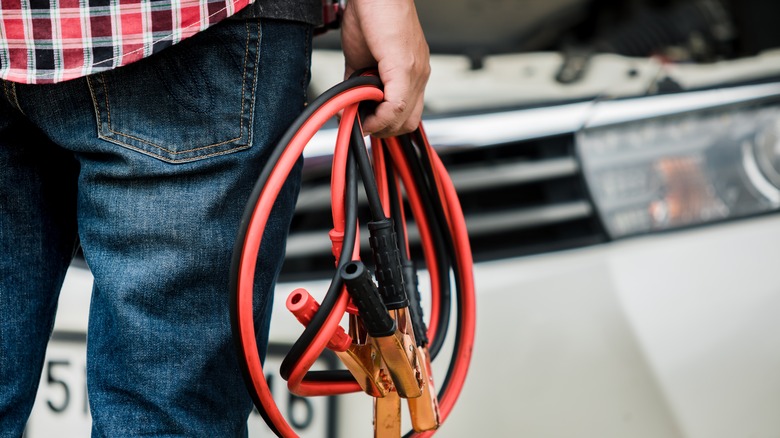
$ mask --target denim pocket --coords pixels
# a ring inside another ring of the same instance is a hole
[[[171,163],[184,163],[245,149],[251,147],[255,99],[255,90],[260,50],[261,29],[259,20],[225,21],[151,57],[118,69],[87,77],[97,119],[99,138]]]

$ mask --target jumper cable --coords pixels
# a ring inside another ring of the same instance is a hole
[[[369,157],[360,123],[366,104],[383,100],[382,84],[376,76],[360,75],[338,84],[312,102],[281,138],[260,175],[246,206],[234,250],[231,271],[231,321],[242,374],[256,407],[271,430],[280,437],[297,436],[276,406],[266,381],[257,345],[253,309],[253,281],[263,233],[278,193],[313,135],[330,119],[342,111],[333,157],[331,184],[332,229],[330,233],[337,270],[321,304],[300,288],[289,295],[286,305],[306,327],[282,363],[281,374],[292,393],[301,396],[332,395],[363,391],[374,398],[374,437],[393,438],[401,436],[401,399],[407,399],[413,430],[404,436],[430,437],[448,417],[463,387],[471,358],[475,326],[475,302],[471,252],[462,211],[452,183],[440,159],[427,140],[422,125],[416,132],[386,139],[373,138]],[[428,324],[424,320],[415,264],[409,249],[408,219],[413,219],[420,238],[424,266],[430,277],[431,303]],[[442,346],[449,326],[451,302],[456,303],[455,338],[447,373],[436,393],[431,367]],[[363,182],[370,213],[367,225],[373,262],[366,266],[361,260],[358,215],[358,178]],[[308,371],[326,347],[334,351],[347,370],[329,371]],[[339,324],[346,313],[350,324],[346,332]]]

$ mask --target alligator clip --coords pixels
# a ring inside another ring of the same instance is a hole
[[[349,313],[349,335],[341,327],[337,327],[327,345],[336,354],[355,378],[364,392],[374,397],[374,418],[375,438],[395,438],[400,436],[401,418],[400,399],[407,399],[413,429],[418,432],[436,429],[440,425],[439,409],[432,377],[430,357],[426,346],[416,341],[414,321],[420,319],[413,313],[421,311],[412,306],[388,310],[370,273],[362,262],[352,261],[343,266],[340,274],[359,314]],[[291,293],[286,303],[288,308],[303,325],[308,325],[319,308],[319,304],[305,289],[299,288]]]
[[[340,274],[358,310],[361,321],[366,327],[368,333],[367,342],[373,344],[380,353],[383,363],[392,380],[393,388],[385,397],[375,400],[375,417],[374,424],[376,437],[397,437],[396,429],[400,427],[400,398],[408,399],[413,429],[419,432],[436,429],[440,423],[439,410],[432,379],[429,356],[425,347],[417,344],[409,307],[402,307],[388,311],[378,290],[365,266],[360,261],[353,261],[343,267]]]
[[[350,336],[346,333],[342,327],[337,328],[327,345],[345,365],[361,387],[366,393],[374,397],[384,397],[392,389],[392,385],[381,372],[381,358],[373,345],[366,342],[366,333],[356,315],[350,315]],[[287,307],[303,325],[307,326],[319,308],[319,303],[304,288],[297,288],[289,295],[286,303]]]

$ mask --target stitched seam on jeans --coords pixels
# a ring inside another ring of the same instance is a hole
[[[22,109],[17,96],[16,87],[16,83],[11,83],[10,85],[11,93],[13,100],[13,104],[18,110],[21,114],[26,115],[23,109]]]
[[[10,90],[13,88],[14,83],[9,81],[3,81],[3,91],[5,95],[6,100],[10,105],[10,106],[24,114],[24,113],[18,106],[18,100],[14,98],[14,96]]]
[[[9,81],[5,81],[4,79],[3,84],[3,91],[7,100],[12,106],[13,104],[11,101],[10,95],[8,91],[8,87]]]
[[[90,91],[90,96],[93,103],[93,107],[95,112],[96,120],[96,125],[97,133],[98,137],[101,137],[102,125],[102,121],[101,112],[97,101],[96,94],[92,82],[92,76],[86,76],[87,84]]]
[[[166,152],[172,155],[176,155],[194,152],[222,145],[239,140],[243,137],[243,125],[246,77],[249,54],[250,32],[248,23],[245,25],[247,34],[245,45],[245,53],[242,76],[241,105],[241,110],[239,116],[240,121],[239,130],[239,136],[228,140],[182,151],[173,151],[164,147],[140,138],[113,130],[111,126],[111,112],[108,97],[108,90],[106,83],[105,77],[101,75],[103,78],[103,86],[107,116],[107,129],[113,134],[120,137],[131,139]],[[210,154],[199,157],[206,158],[214,154]],[[258,59],[260,55],[258,50]],[[123,142],[117,144],[126,144]]]
[[[222,145],[240,139],[241,136],[221,142],[183,151],[176,152],[163,147],[154,143],[149,142],[134,136],[123,134],[110,128],[111,118],[108,96],[108,90],[105,84],[106,81],[104,76],[102,86],[105,97],[107,117],[108,131],[116,136],[131,139],[143,143],[152,147],[169,153],[175,155],[193,152]],[[114,140],[101,134],[102,128],[99,128],[98,134],[111,142],[119,145],[128,147],[134,150],[146,152],[146,150],[139,148],[119,139]],[[92,98],[99,121],[100,119],[100,110],[93,92]],[[221,151],[210,154],[200,156],[197,158],[206,158],[225,151]],[[163,158],[155,154],[154,156],[161,159]],[[90,89],[93,87],[90,82]]]
[[[156,154],[156,153],[110,137],[104,137],[105,140],[123,147],[163,161],[174,164],[191,162],[209,158],[214,156],[225,155],[234,152],[248,149],[251,145],[240,145],[234,148],[225,150],[219,150],[208,154],[187,158],[178,159],[170,158]]]
[[[257,26],[255,52],[256,52],[256,58],[254,63],[253,76],[253,80],[250,99],[251,99],[250,109],[250,119],[251,123],[248,129],[247,145],[250,145],[252,140],[252,131],[255,114],[257,84],[259,74],[258,72],[260,63],[263,32],[262,20],[258,18],[256,21]],[[245,62],[245,73],[242,78],[242,114],[243,116],[244,102],[243,94],[245,89],[246,73],[246,64],[248,60],[248,50],[250,29],[248,19],[245,23],[245,27],[247,32],[247,46]]]
[[[106,95],[106,111],[108,114],[108,129],[110,132],[118,137],[124,137],[164,151],[172,155],[184,154],[223,145],[241,139],[242,135],[217,143],[209,144],[195,148],[182,151],[174,151],[157,144],[132,135],[116,131],[111,126],[111,109],[108,105],[108,90],[105,85],[105,80],[103,83],[103,91]],[[242,119],[244,110],[243,101],[243,90],[242,93],[242,102],[241,107]],[[239,125],[239,130],[243,129],[243,119]]]

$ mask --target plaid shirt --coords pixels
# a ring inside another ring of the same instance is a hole
[[[88,75],[97,72],[112,69],[144,58],[184,39],[237,12],[253,0],[0,0],[0,78],[20,83],[53,83]]]

